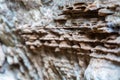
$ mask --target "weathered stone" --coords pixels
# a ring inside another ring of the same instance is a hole
[[[0,47],[0,67],[4,65],[3,64],[5,61],[5,53],[3,51],[1,45]]]
[[[110,10],[106,9],[100,9],[98,13],[100,16],[105,16],[113,14],[114,12]]]
[[[105,0],[107,1],[99,0],[95,0],[93,3],[93,0],[86,1],[78,0],[33,0],[0,0],[0,40],[1,47],[0,48],[0,79],[5,80],[57,80],[114,80],[119,80],[120,68],[120,22],[120,0]]]

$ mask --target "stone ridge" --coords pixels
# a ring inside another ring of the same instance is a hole
[[[0,79],[3,80],[119,80],[120,78],[120,21],[120,0],[95,0],[93,3],[93,0],[35,0],[0,0],[0,58]]]
[[[80,64],[78,64],[82,70],[83,71],[77,72],[78,76],[75,78],[73,77],[77,76],[73,73],[69,71],[71,71],[67,66],[67,63],[63,62],[63,64],[58,62],[61,62],[55,60],[57,59],[51,58],[52,61],[50,61],[52,65],[51,66],[56,69],[57,72],[58,70],[58,74],[62,77],[63,80],[62,74],[63,75],[67,76],[65,78],[69,80],[74,79],[79,80],[80,76],[82,80],[85,79],[81,76],[84,75],[86,78],[86,80],[98,80],[95,76],[93,79],[92,75],[95,75],[91,72],[90,74],[89,72],[89,67],[91,71],[92,70],[90,67],[96,64],[98,68],[100,64],[103,65],[104,61],[107,60],[107,61],[120,63],[120,27],[119,23],[120,21],[120,17],[116,20],[110,20],[107,18],[112,17],[117,17],[116,13],[120,12],[118,9],[120,8],[120,5],[116,3],[115,4],[111,3],[102,3],[98,1],[99,2],[89,3],[81,2],[68,6],[62,8],[62,13],[58,16],[54,18],[55,23],[56,21],[57,26],[39,26],[35,28],[26,24],[16,30],[21,33],[20,34],[29,50],[33,52],[32,54],[41,55],[41,51],[44,50],[45,53],[50,51],[51,52],[50,56],[52,54],[60,56],[60,54],[65,55],[67,55],[69,60],[70,55],[72,56],[77,56],[77,58],[75,57],[76,59],[73,59],[73,61],[77,59]],[[107,80],[107,76],[105,79],[99,79],[102,80]],[[67,67],[64,67],[62,71],[62,65]],[[101,68],[96,69],[95,67],[95,69],[99,71]],[[98,61],[98,66],[97,64],[95,61]],[[98,76],[96,72],[96,75],[97,76],[100,77]],[[86,70],[87,65],[88,67]],[[47,62],[46,65],[48,65]],[[114,78],[110,79],[111,80]],[[114,79],[117,80],[119,79]]]

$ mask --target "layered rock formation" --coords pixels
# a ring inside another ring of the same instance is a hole
[[[93,1],[89,1],[85,2],[78,0],[63,0],[59,1],[53,0],[13,0],[1,0],[0,3],[0,34],[1,47],[0,48],[1,53],[0,54],[0,79],[3,80],[119,80],[120,78],[119,73],[120,75],[120,58],[119,56],[120,50],[120,1],[97,1],[99,0]]]

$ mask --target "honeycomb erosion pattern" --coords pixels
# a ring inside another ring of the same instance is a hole
[[[95,1],[91,0],[0,0],[0,80],[120,80],[120,0],[96,0]]]

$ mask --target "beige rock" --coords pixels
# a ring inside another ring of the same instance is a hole
[[[61,43],[60,41],[59,47],[62,48],[71,48],[70,44],[69,46],[66,41],[62,41]]]
[[[108,9],[101,9],[98,11],[98,15],[103,16],[105,16],[113,14],[114,12]]]
[[[48,46],[53,47],[58,47],[59,46],[57,42],[54,40],[52,41],[51,42]]]

